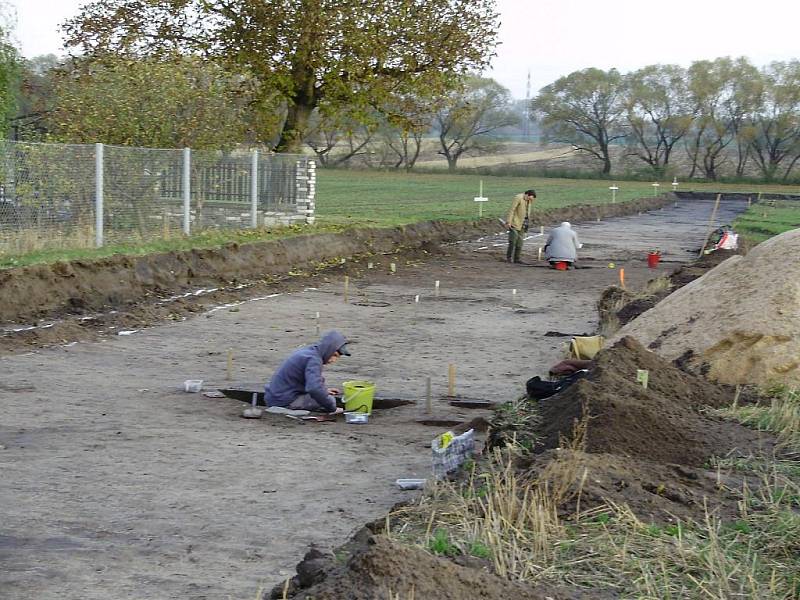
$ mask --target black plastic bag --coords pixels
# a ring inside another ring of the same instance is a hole
[[[529,398],[535,400],[541,400],[554,395],[567,388],[578,380],[587,376],[589,372],[588,370],[583,370],[554,381],[547,381],[543,380],[538,376],[533,377],[526,382],[526,390]]]

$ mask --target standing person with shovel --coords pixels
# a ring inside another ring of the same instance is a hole
[[[509,236],[506,261],[510,263],[524,264],[521,260],[521,253],[524,239],[524,235],[528,230],[530,215],[531,205],[536,198],[536,194],[534,190],[530,189],[515,196],[508,214],[506,225]]]
[[[265,387],[265,400],[268,412],[289,414],[296,410],[330,413],[340,413],[343,409],[337,407],[334,395],[340,393],[337,389],[327,388],[322,373],[323,366],[335,363],[340,356],[350,356],[346,338],[337,331],[331,331],[324,334],[318,343],[296,350],[283,362]]]

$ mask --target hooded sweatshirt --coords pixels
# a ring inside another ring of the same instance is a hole
[[[570,223],[564,221],[560,226],[552,230],[549,235],[545,247],[546,259],[549,261],[564,261],[573,262],[577,260],[577,251],[580,246],[576,232],[571,227]]]
[[[327,362],[336,351],[346,343],[345,337],[337,331],[331,331],[324,334],[317,344],[304,347],[291,354],[281,365],[265,387],[265,397],[267,406],[288,407],[299,395],[308,394],[322,407],[332,412],[336,409],[335,402],[328,393],[322,371],[323,364]]]

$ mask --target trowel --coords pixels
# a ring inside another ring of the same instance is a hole
[[[251,405],[247,408],[243,410],[242,417],[247,418],[261,418],[263,414],[263,410],[257,407],[258,398],[258,394],[255,392],[252,394]]]

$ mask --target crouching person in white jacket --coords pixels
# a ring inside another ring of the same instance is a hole
[[[577,234],[572,228],[570,222],[562,222],[560,226],[551,230],[544,247],[546,259],[551,265],[555,267],[556,263],[565,262],[571,266],[577,261],[577,252],[582,246],[579,241]]]

